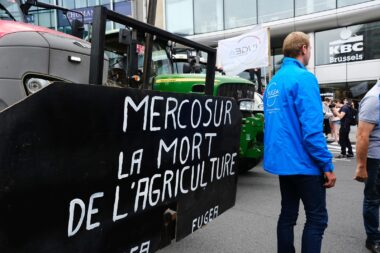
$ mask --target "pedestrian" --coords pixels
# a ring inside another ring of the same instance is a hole
[[[334,141],[333,144],[339,144],[339,138],[340,122],[340,118],[336,116],[334,116],[331,118],[332,132],[332,136]],[[338,108],[340,109],[342,105],[340,101],[341,100],[334,100],[332,104],[330,106],[331,111],[333,112],[334,108]]]
[[[349,138],[350,129],[352,117],[353,117],[352,100],[348,98],[344,98],[344,104],[339,110],[337,109],[334,110],[334,115],[340,118],[341,124],[339,132],[339,143],[341,147],[341,153],[334,158],[349,158],[354,157],[351,142]]]
[[[302,253],[317,253],[321,252],[322,237],[328,222],[328,216],[326,206],[326,188],[334,187],[336,178],[333,172],[332,155],[328,150],[322,127],[323,116],[318,83],[314,75],[305,68],[309,61],[311,52],[309,36],[301,32],[292,32],[284,39],[283,46],[284,61],[281,68],[273,78],[266,89],[264,97],[265,128],[264,145],[264,168],[267,172],[278,175],[281,195],[281,209],[277,226],[277,241],[278,253],[288,253],[295,252],[294,243],[294,234],[293,230],[297,220],[300,201],[302,201],[305,209],[306,219],[302,237]]]
[[[323,113],[324,117],[323,124],[323,130],[325,134],[326,138],[327,140],[330,133],[332,137],[332,130],[330,126],[330,118],[333,117],[333,114],[329,107],[331,103],[331,101],[330,99],[326,97],[322,103]]]
[[[361,182],[365,182],[363,208],[364,225],[367,236],[365,246],[375,253],[380,253],[379,213],[380,201],[380,81],[378,81],[376,85],[367,93],[360,103],[359,112],[359,122],[357,130],[357,141],[356,148],[357,164],[355,177],[354,179]]]

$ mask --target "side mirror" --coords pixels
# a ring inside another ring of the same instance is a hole
[[[72,35],[74,36],[82,39],[84,34],[84,26],[82,22],[77,19],[74,19],[71,24],[72,26]]]

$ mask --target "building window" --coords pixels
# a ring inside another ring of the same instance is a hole
[[[224,0],[224,15],[225,29],[229,29],[234,28],[257,24],[257,10],[256,1],[236,0]]]
[[[370,60],[373,59],[380,59],[380,49],[379,45],[380,37],[380,22],[372,22],[374,23],[369,23],[362,26],[360,31],[357,32],[362,32],[364,36],[364,46],[365,44],[364,50],[364,59]]]
[[[53,27],[52,21],[51,18],[51,11],[46,11],[48,12],[39,12],[39,25],[47,27]]]
[[[380,59],[380,49],[378,46],[378,41],[380,41],[380,21],[371,23],[346,27],[315,33],[316,55],[316,65],[334,64],[365,60]]]
[[[88,6],[94,6],[99,5],[99,0],[88,0]]]
[[[375,85],[376,81],[372,80],[362,80],[364,81],[350,82],[334,83],[330,83],[320,84],[320,88],[321,94],[327,94],[331,96],[332,94],[333,99],[343,99],[347,97],[352,98],[355,105],[355,108],[358,108],[358,103],[373,86]]]
[[[206,1],[202,0],[194,0],[194,10],[195,32],[197,34],[206,33],[211,32],[220,31],[224,29],[223,22],[223,0],[210,0]]]
[[[295,0],[295,16],[307,15],[312,13],[319,12],[336,8],[336,0],[306,0],[308,1],[302,0]]]
[[[294,9],[293,0],[284,0],[280,2],[276,0],[258,0],[259,23],[263,23],[273,21],[289,18],[294,17]]]
[[[193,21],[193,4],[192,0],[166,0],[166,29],[171,32],[181,35],[190,35],[194,34]]]
[[[75,8],[78,8],[87,7],[87,1],[85,0],[76,0],[75,3]]]
[[[276,48],[272,50],[273,62],[273,74],[277,73],[277,72],[281,67],[284,56],[282,52],[282,48]]]
[[[339,0],[337,1],[338,5],[338,8],[347,6],[352,5],[358,4],[360,3],[372,1],[373,0]]]
[[[75,0],[60,0],[59,2],[59,6],[63,6],[65,8],[70,9],[74,9],[75,7]]]
[[[55,0],[42,0],[38,1],[41,2],[55,5]]]

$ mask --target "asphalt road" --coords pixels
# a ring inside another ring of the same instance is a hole
[[[234,253],[267,253],[276,252],[276,225],[280,207],[280,196],[278,178],[267,173],[260,166],[253,169],[249,173],[239,176],[236,205],[200,230],[178,242],[174,242],[158,252],[162,253]],[[364,185],[353,180],[356,161],[351,159],[334,160],[337,179],[337,185],[327,192],[327,203],[329,214],[329,224],[323,240],[322,253],[369,253],[364,244],[366,239],[362,219],[362,198]],[[296,251],[300,253],[301,245],[301,236],[305,218],[304,211],[301,204],[297,226],[295,228],[295,241]],[[329,145],[333,154],[339,153],[337,146]]]

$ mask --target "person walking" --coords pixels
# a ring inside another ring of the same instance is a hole
[[[351,142],[349,138],[350,128],[351,122],[353,115],[352,103],[351,99],[346,98],[345,100],[344,98],[344,104],[339,110],[335,109],[333,114],[340,118],[341,124],[341,126],[339,132],[339,143],[341,147],[341,154],[338,155],[334,158],[349,158],[354,157]],[[347,151],[348,149],[348,153],[346,153]]]
[[[340,118],[336,116],[332,115],[334,116],[331,118],[332,127],[332,131],[333,139],[334,140],[333,144],[339,144],[339,140],[340,122]],[[340,101],[341,100],[334,100],[332,104],[330,106],[331,112],[333,112],[334,108],[338,108],[338,110],[340,109],[342,105]]]
[[[327,141],[328,140],[328,136],[330,133],[332,137],[332,130],[330,126],[330,118],[333,117],[333,114],[331,110],[330,109],[331,100],[330,99],[326,97],[322,103],[323,113],[324,117],[323,126],[323,130],[326,136]]]
[[[357,130],[357,142],[356,147],[357,165],[354,179],[360,182],[365,182],[363,208],[364,225],[367,237],[365,245],[369,249],[374,253],[380,253],[380,242],[379,219],[380,195],[380,81],[378,81],[376,85],[371,89],[361,101],[359,109],[359,122]]]
[[[264,147],[264,168],[267,172],[278,175],[281,195],[281,210],[277,225],[277,243],[278,253],[295,253],[294,242],[294,234],[293,230],[297,220],[300,201],[302,201],[306,212],[306,220],[302,237],[302,253],[321,253],[322,238],[328,223],[328,215],[326,205],[326,188],[334,187],[336,178],[333,172],[332,155],[328,150],[325,138],[323,134],[323,115],[319,87],[316,77],[304,67],[309,63],[311,51],[309,37],[303,32],[292,32],[284,39],[283,46],[284,61],[281,68],[271,81],[265,90],[264,101],[265,126]]]

